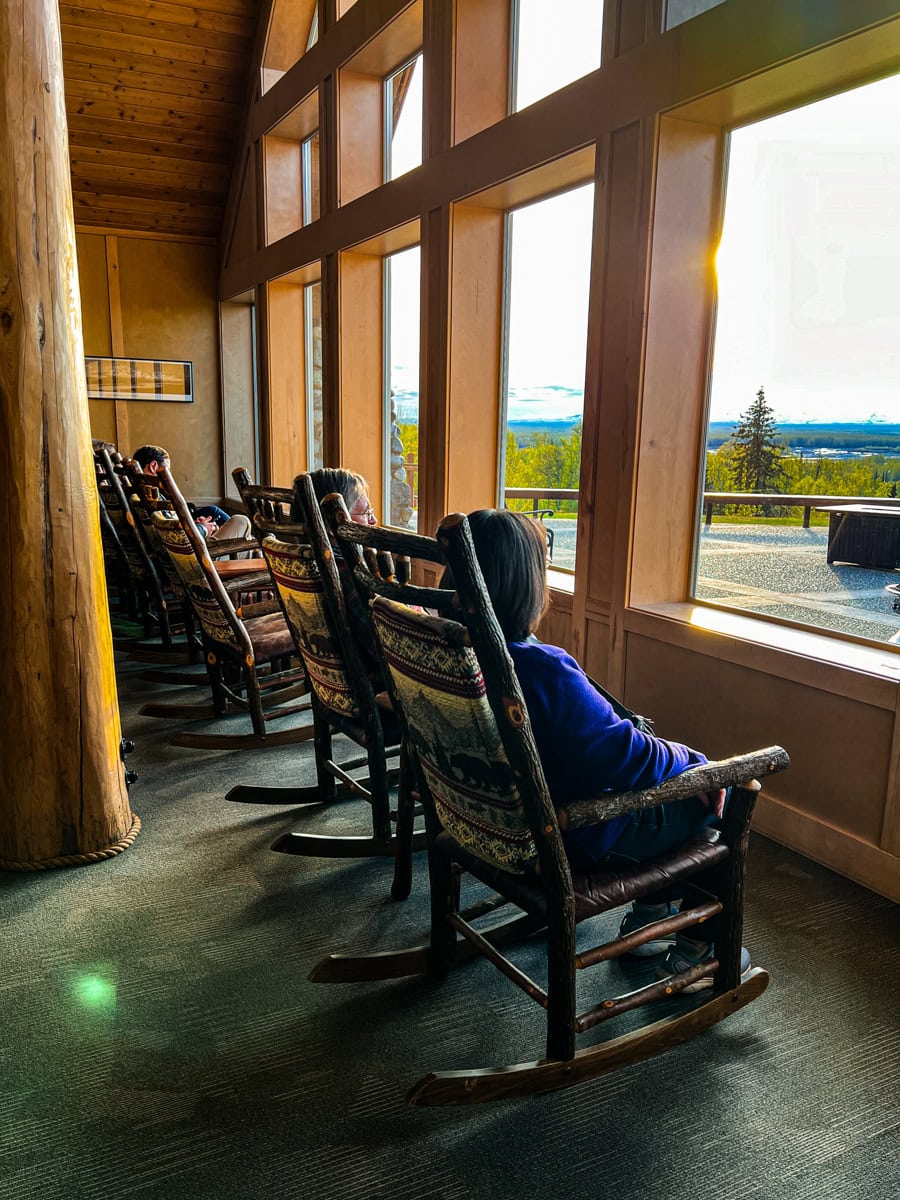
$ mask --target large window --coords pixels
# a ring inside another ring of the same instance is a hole
[[[317,42],[319,30],[318,0],[274,0],[271,11],[261,69],[261,91],[266,92]]]
[[[552,535],[552,565],[565,570],[574,570],[585,374],[594,187],[591,183],[510,213],[508,217],[507,323],[500,502],[510,508],[542,515]]]
[[[900,640],[899,597],[887,589],[900,579],[900,323],[900,76],[896,76],[731,132],[723,233],[717,258],[718,306],[710,397],[704,516],[697,557],[696,597],[810,626],[882,642]]]
[[[271,243],[318,219],[320,214],[320,200],[318,106],[318,91],[313,91],[264,136],[266,237],[267,243]]]
[[[415,246],[386,257],[384,261],[385,328],[384,333],[384,407],[383,488],[385,513],[379,515],[384,522],[401,528],[418,529],[419,365],[420,309],[420,248]]]
[[[385,79],[384,98],[385,116],[384,178],[386,182],[399,177],[422,163],[423,105],[423,59],[420,53]]]
[[[324,464],[322,366],[322,315],[321,280],[304,285],[303,296],[304,345],[307,447],[307,470],[320,469]]]
[[[600,66],[604,0],[513,0],[513,43],[511,93],[511,111],[518,111]]]

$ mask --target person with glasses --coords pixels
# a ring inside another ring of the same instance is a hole
[[[348,622],[368,676],[377,695],[386,693],[379,656],[375,645],[373,632],[352,576],[350,567],[337,545],[333,543],[333,553],[347,607]],[[352,522],[363,525],[377,524],[377,518],[370,501],[367,481],[357,473],[345,468],[320,468],[309,473],[315,495],[320,503],[326,496],[336,493],[342,495]],[[294,520],[302,520],[296,505],[291,515]]]

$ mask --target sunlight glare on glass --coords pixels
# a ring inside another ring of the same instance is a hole
[[[723,236],[716,258],[718,294],[710,415],[712,421],[735,421],[762,384],[779,422],[898,421],[900,388],[900,161],[900,74],[731,132]]]
[[[600,66],[604,0],[517,0],[517,17],[515,111],[520,110]]]

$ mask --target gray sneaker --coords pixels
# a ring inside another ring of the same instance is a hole
[[[668,952],[664,962],[657,967],[656,973],[657,979],[664,979],[707,961],[714,957],[714,946],[710,944],[692,943],[683,938],[676,938],[675,943]],[[707,975],[680,989],[680,993],[689,994],[712,988],[714,984],[714,975]],[[751,960],[747,948],[741,947],[740,978],[744,979],[751,969]]]

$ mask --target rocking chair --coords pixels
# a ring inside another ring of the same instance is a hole
[[[307,788],[272,788],[241,785],[231,790],[225,798],[237,802],[291,804],[328,804],[351,794],[366,799],[372,808],[372,836],[328,836],[295,832],[287,833],[272,846],[276,852],[329,857],[394,856],[395,864],[392,897],[405,900],[411,888],[412,851],[424,848],[424,834],[414,834],[414,811],[398,724],[392,712],[378,705],[370,678],[348,622],[346,599],[309,475],[298,478],[294,500],[303,522],[291,523],[255,512],[254,524],[263,536],[262,548],[278,590],[285,617],[306,668],[310,684],[315,733],[317,787]],[[332,735],[342,733],[364,750],[364,755],[339,764],[332,757]],[[366,765],[369,777],[356,780],[348,772]],[[391,784],[398,783],[397,808],[391,810]],[[388,758],[400,756],[400,770],[388,770]]]
[[[199,624],[213,698],[211,711],[204,706],[144,705],[140,715],[177,716],[188,720],[228,715],[233,710],[249,712],[253,730],[251,735],[234,735],[179,733],[172,744],[207,749],[265,748],[308,740],[314,733],[311,725],[275,733],[267,732],[267,722],[308,709],[309,701],[292,707],[285,703],[309,692],[303,669],[289,665],[295,653],[292,636],[280,613],[252,611],[259,606],[248,606],[242,618],[212,560],[233,550],[232,542],[209,547],[194,523],[186,503],[167,469],[160,469],[158,476],[173,511],[154,511],[152,521],[179,577]],[[237,579],[232,586],[238,590],[272,586],[268,571]],[[262,696],[273,698],[274,706],[266,710]]]
[[[278,532],[272,526],[285,526],[296,523],[291,516],[293,497],[293,489],[254,484],[247,468],[239,467],[232,470],[232,476],[258,541],[261,543],[264,537]],[[295,540],[288,536],[284,540]]]
[[[766,989],[769,974],[756,967],[742,979],[740,967],[744,869],[750,818],[759,785],[753,777],[784,769],[790,760],[779,746],[694,769],[643,792],[600,795],[555,809],[550,799],[514,669],[484,587],[466,518],[457,514],[445,519],[437,535],[456,582],[462,623],[420,614],[383,597],[372,601],[373,618],[390,672],[391,693],[407,733],[430,836],[431,944],[393,954],[335,955],[318,964],[309,977],[316,982],[384,979],[425,972],[438,979],[472,953],[480,953],[546,1011],[546,1058],[505,1067],[441,1072],[422,1078],[406,1098],[415,1105],[477,1102],[552,1090],[592,1078],[682,1043],[749,1003]],[[615,816],[731,785],[731,799],[720,833],[693,839],[670,853],[624,868],[605,868],[588,876],[572,875],[559,831],[584,827]],[[575,973],[704,921],[704,939],[714,942],[716,957],[622,996],[607,998],[579,1013],[576,1008]],[[681,912],[576,954],[575,924],[676,883],[686,887]],[[714,984],[700,1005],[576,1052],[575,1035],[651,1001],[662,1001],[708,975]],[[499,951],[514,933],[545,928],[547,932],[547,985],[536,983]],[[464,870],[498,895],[460,912],[459,877]],[[524,913],[513,920],[480,930],[473,921],[510,903]]]
[[[118,455],[115,462],[105,447],[94,451],[94,457],[98,491],[101,504],[120,543],[130,575],[132,587],[144,626],[144,639],[158,636],[160,641],[142,641],[134,638],[114,639],[115,648],[127,651],[133,657],[142,657],[158,663],[188,661],[186,654],[174,645],[170,603],[175,597],[170,593],[136,514],[131,488]]]

